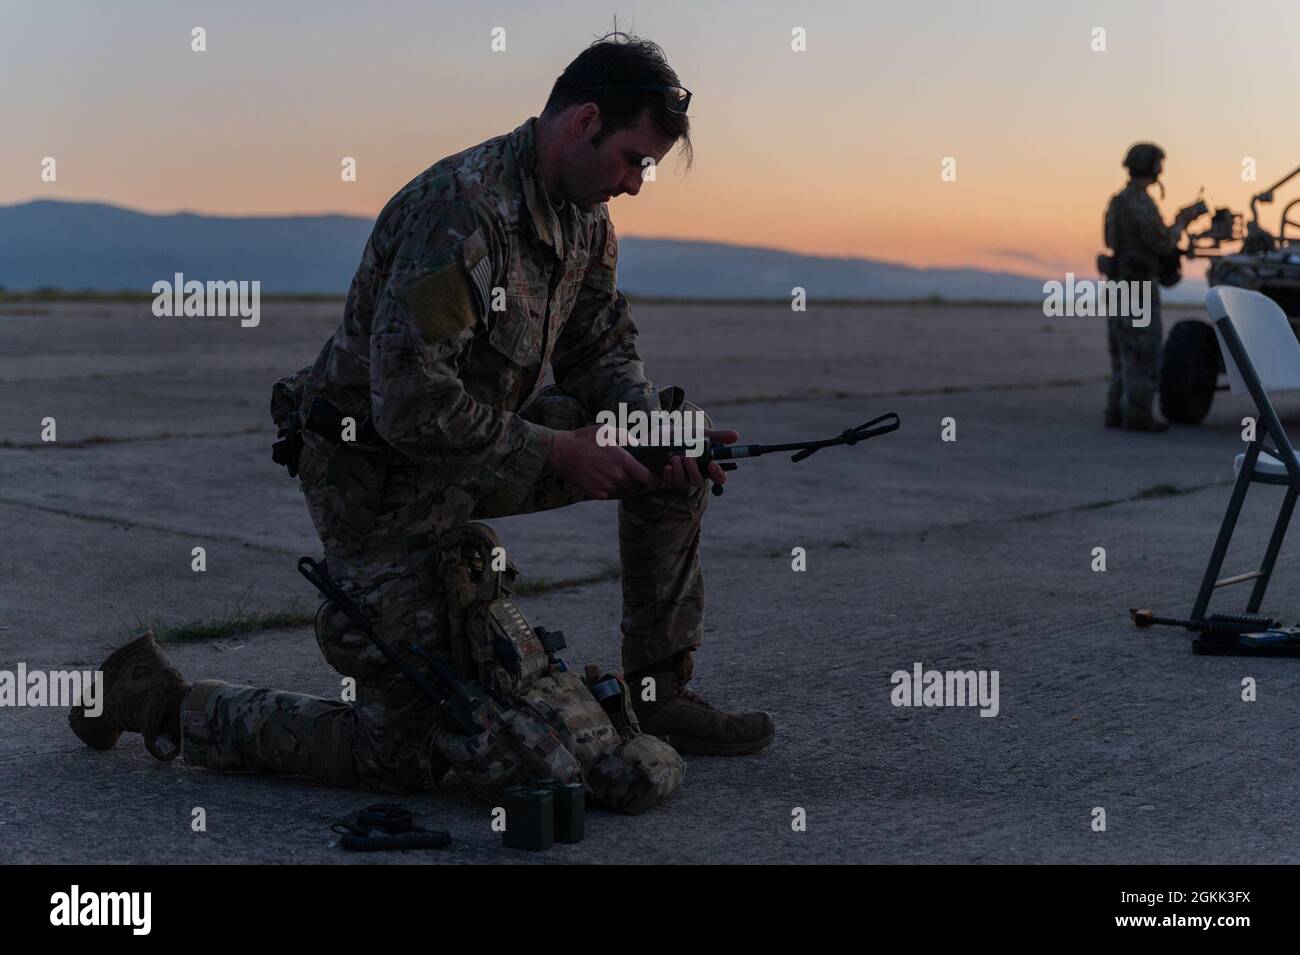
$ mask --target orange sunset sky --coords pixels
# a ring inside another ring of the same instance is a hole
[[[0,158],[0,204],[47,198],[103,201],[148,211],[229,214],[348,213],[372,218],[396,189],[436,159],[512,128],[540,110],[553,79],[585,44],[617,22],[660,43],[693,96],[695,168],[680,176],[670,155],[654,184],[610,204],[619,234],[716,240],[830,255],[857,255],[922,266],[976,266],[1040,275],[1092,270],[1105,200],[1124,183],[1119,161],[1131,141],[1151,138],[1167,148],[1165,218],[1204,187],[1207,201],[1243,210],[1248,196],[1300,163],[1292,61],[1300,39],[1300,3],[1289,0],[1233,5],[1217,2],[713,2],[245,2],[107,3],[5,0],[0,35],[0,112],[5,122]],[[359,182],[340,181],[343,156],[357,158]],[[207,30],[207,53],[190,51],[190,30]],[[41,160],[56,158],[58,182],[41,182]],[[1259,182],[1242,182],[1243,157],[1256,160]],[[941,181],[941,160],[956,158],[957,181]],[[491,51],[492,28],[505,28],[506,52]],[[807,52],[790,49],[794,28],[806,29]],[[1105,29],[1106,51],[1092,51],[1094,28]]]

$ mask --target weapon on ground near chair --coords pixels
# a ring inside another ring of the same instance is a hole
[[[1300,627],[1281,627],[1279,620],[1259,614],[1215,614],[1199,619],[1183,619],[1159,617],[1150,609],[1130,609],[1131,619],[1138,628],[1145,629],[1154,626],[1178,626],[1199,635],[1193,643],[1193,651],[1199,654],[1212,655],[1300,656]]]

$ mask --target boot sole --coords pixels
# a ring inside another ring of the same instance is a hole
[[[79,704],[72,707],[69,717],[69,724],[74,733],[90,748],[102,751],[111,749],[115,746],[122,732],[101,722],[102,716],[93,718],[85,716],[84,705]],[[153,638],[151,631],[114,651],[103,662],[98,669],[107,675],[115,664],[140,648]],[[107,680],[105,680],[105,692],[107,695]]]
[[[724,743],[715,741],[682,736],[678,734],[670,734],[661,738],[681,754],[690,755],[719,756],[740,756],[756,754],[768,747],[774,738],[774,732],[759,740]]]

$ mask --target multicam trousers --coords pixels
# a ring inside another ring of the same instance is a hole
[[[330,603],[318,612],[315,635],[328,664],[353,683],[354,699],[325,699],[294,692],[205,681],[194,685],[182,708],[183,754],[189,764],[224,770],[248,770],[309,776],[327,784],[386,792],[415,792],[437,783],[450,765],[461,764],[460,740],[441,725],[436,708]],[[619,536],[623,594],[622,657],[625,673],[658,662],[702,643],[703,585],[698,553],[701,521],[709,496],[706,488],[641,490],[619,501]],[[380,638],[392,648],[414,643],[437,652],[446,651],[447,602],[429,568],[428,554],[412,553],[377,562],[328,558],[329,573],[365,612]],[[553,385],[540,391],[520,413],[531,421],[559,430],[573,430],[594,423],[594,415]],[[636,773],[671,772],[675,752],[654,750],[658,740],[636,738],[626,753],[605,752],[594,774],[626,779],[620,759],[636,762]],[[578,489],[546,469],[513,514],[552,509],[587,499]],[[699,410],[672,387],[660,393],[665,410]],[[448,516],[447,523],[507,515],[477,510]],[[418,659],[403,649],[399,651],[419,669]]]
[[[1134,327],[1132,317],[1108,316],[1108,345],[1111,362],[1111,376],[1107,398],[1107,411],[1112,414],[1149,415],[1158,385],[1162,342],[1162,325],[1158,284],[1154,280],[1150,282],[1149,326]]]

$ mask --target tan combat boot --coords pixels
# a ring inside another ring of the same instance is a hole
[[[684,686],[693,672],[692,651],[684,651],[658,665],[628,675],[636,716],[642,732],[657,736],[683,754],[728,756],[753,754],[762,751],[774,738],[774,725],[766,712],[729,713],[718,710]],[[644,681],[647,677],[655,681],[655,700],[648,702],[643,699]]]
[[[150,631],[113,652],[100,667],[104,677],[100,716],[86,716],[84,704],[74,706],[69,716],[69,724],[78,737],[93,749],[106,750],[114,746],[122,732],[142,732],[147,750],[156,758],[165,762],[174,759],[181,752],[180,708],[182,699],[189,688],[178,671],[171,666]],[[172,746],[164,751],[158,744],[159,736],[166,737]]]

